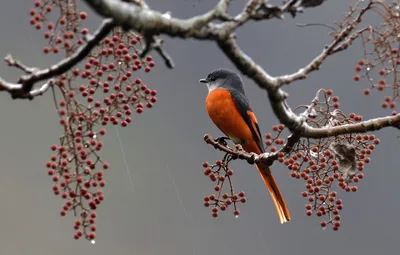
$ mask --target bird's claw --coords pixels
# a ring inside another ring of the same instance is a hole
[[[227,146],[227,144],[226,140],[229,140],[229,137],[218,137],[214,139],[215,142],[220,144],[224,146]]]

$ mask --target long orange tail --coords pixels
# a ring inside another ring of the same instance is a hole
[[[282,195],[272,174],[269,168],[263,168],[257,165],[258,166],[256,166],[263,180],[269,191],[273,201],[276,207],[276,210],[279,216],[281,224],[285,223],[290,221],[291,219],[290,213]]]

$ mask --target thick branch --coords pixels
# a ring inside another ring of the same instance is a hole
[[[190,37],[200,39],[212,39],[214,34],[212,29],[207,26],[212,20],[227,16],[226,15],[226,9],[230,0],[221,0],[215,8],[204,14],[187,19],[178,19],[147,8],[142,8],[135,4],[123,2],[115,0],[83,0],[100,15],[105,17],[112,18],[115,23],[125,28],[133,29],[137,31],[153,34],[166,34],[172,37],[179,37],[186,38]]]

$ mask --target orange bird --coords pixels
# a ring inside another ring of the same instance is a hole
[[[208,95],[206,99],[206,109],[210,118],[213,122],[230,140],[236,144],[241,144],[244,150],[248,152],[252,152],[258,154],[265,152],[263,145],[262,137],[260,131],[256,117],[251,108],[248,100],[245,94],[243,82],[240,76],[236,73],[227,69],[218,69],[213,71],[204,79],[199,80],[199,82],[207,84],[208,90]],[[263,180],[269,191],[276,208],[281,223],[289,222],[291,218],[289,211],[275,180],[269,168],[256,165],[257,168]]]

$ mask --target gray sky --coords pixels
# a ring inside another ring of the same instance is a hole
[[[154,53],[157,68],[143,78],[148,85],[159,92],[159,101],[153,109],[140,116],[135,115],[129,128],[120,130],[124,150],[127,155],[127,166],[132,175],[135,193],[132,192],[115,129],[111,126],[105,141],[106,145],[102,155],[112,165],[105,175],[108,185],[104,190],[106,199],[98,210],[97,243],[93,245],[83,240],[73,241],[73,217],[60,218],[59,214],[62,204],[61,198],[52,195],[52,183],[47,174],[45,163],[51,154],[50,145],[57,142],[62,131],[58,124],[50,93],[32,101],[12,101],[7,93],[0,93],[1,130],[0,135],[0,199],[1,203],[0,232],[0,246],[3,254],[81,254],[190,255],[219,254],[318,254],[331,255],[339,253],[358,254],[396,253],[400,239],[397,220],[400,207],[397,188],[400,175],[395,158],[399,156],[398,131],[389,129],[377,133],[382,141],[365,170],[366,178],[361,182],[357,193],[340,193],[343,199],[342,226],[339,232],[323,231],[319,226],[320,218],[306,216],[304,206],[307,202],[301,196],[305,182],[292,179],[282,165],[273,165],[274,174],[289,206],[293,219],[291,223],[283,225],[279,223],[273,204],[266,189],[255,168],[242,162],[237,162],[232,166],[235,170],[234,180],[236,189],[245,191],[249,202],[240,206],[241,216],[237,220],[229,213],[224,213],[217,219],[211,218],[211,210],[202,206],[202,197],[212,192],[212,184],[204,176],[201,164],[204,160],[213,161],[224,155],[204,143],[202,138],[205,133],[220,135],[207,116],[204,105],[206,88],[196,82],[213,69],[221,67],[234,68],[214,43],[166,39],[166,45],[176,64],[175,70],[168,70]],[[314,57],[328,41],[328,29],[320,27],[299,28],[294,24],[312,22],[331,23],[342,18],[349,5],[344,1],[328,1],[322,7],[308,10],[294,21],[289,17],[284,21],[275,20],[261,23],[250,23],[238,30],[239,43],[248,54],[273,75],[295,71]],[[361,113],[365,118],[385,115],[385,111],[379,107],[384,95],[375,93],[369,98],[362,95],[365,84],[352,82],[353,67],[361,56],[361,50],[356,43],[354,48],[331,58],[305,81],[297,82],[286,88],[290,95],[289,102],[292,106],[309,102],[318,88],[332,88],[339,97],[343,111]],[[1,56],[11,53],[26,64],[46,67],[58,58],[43,57],[41,53],[44,42],[42,35],[30,27],[28,11],[33,1],[9,0],[0,10]],[[160,11],[170,10],[175,17],[187,17],[204,12],[213,5],[215,1],[170,0],[166,1],[148,0],[149,5]],[[277,121],[271,110],[265,94],[250,81],[245,79],[247,94],[257,115],[262,132],[267,132]],[[13,82],[19,73],[3,64],[0,68],[0,75]],[[87,22],[92,31],[99,23],[99,17],[92,14]],[[238,10],[242,1],[235,1],[231,10]]]

